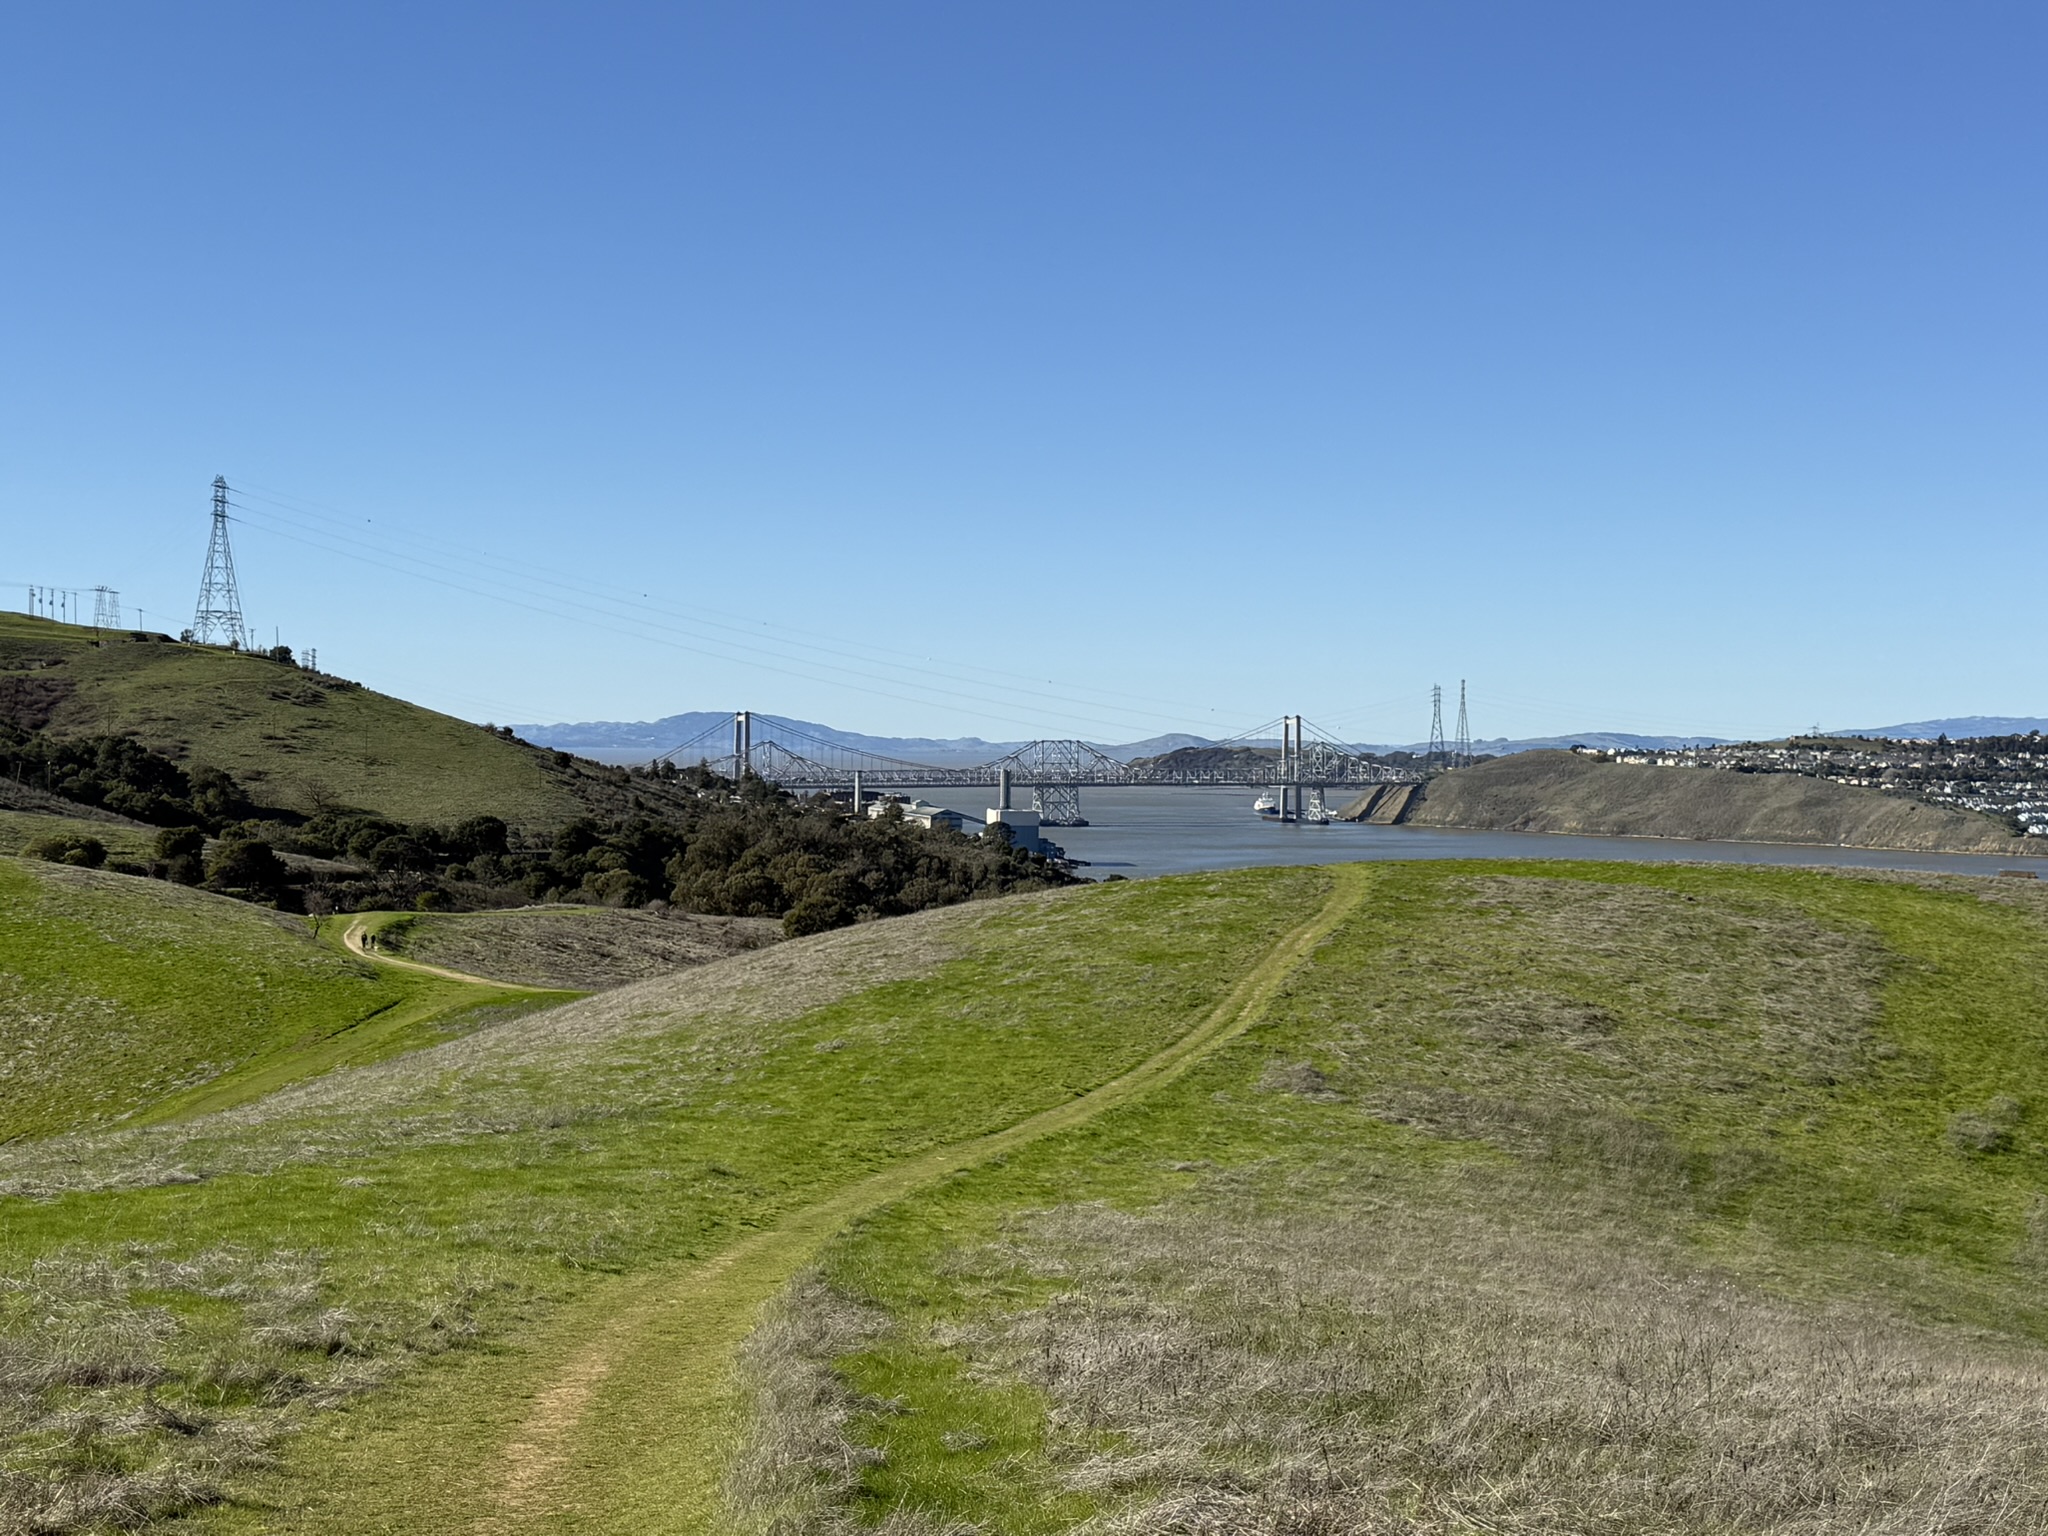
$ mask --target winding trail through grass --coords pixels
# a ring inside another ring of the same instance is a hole
[[[373,963],[460,982],[503,990],[536,993],[557,990],[491,978],[397,957],[371,948],[367,940],[374,931],[366,917],[355,917],[345,926],[341,934],[342,945],[352,953]],[[389,922],[390,914],[378,914]]]
[[[1365,866],[1331,870],[1334,890],[1316,915],[1277,941],[1195,1028],[1172,1045],[1104,1085],[993,1133],[931,1151],[863,1178],[703,1262],[657,1271],[611,1287],[564,1321],[559,1337],[572,1341],[533,1393],[484,1484],[491,1502],[471,1527],[478,1536],[515,1536],[528,1532],[704,1533],[720,1530],[720,1478],[744,1421],[732,1363],[761,1306],[846,1225],[921,1188],[1089,1120],[1176,1080],[1197,1061],[1255,1024],[1288,978],[1361,902],[1372,878]]]

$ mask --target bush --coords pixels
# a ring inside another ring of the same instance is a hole
[[[103,843],[91,836],[72,833],[61,833],[40,839],[26,849],[28,856],[51,862],[86,868],[99,868],[106,862],[107,851]]]

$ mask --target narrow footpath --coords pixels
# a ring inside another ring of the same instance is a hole
[[[371,931],[365,918],[355,916],[343,930],[340,938],[343,946],[351,952],[374,963],[455,981],[498,989],[528,992],[542,992],[550,989],[486,977],[401,958],[369,946]]]
[[[1282,986],[1363,899],[1370,877],[1362,867],[1332,871],[1336,888],[1316,916],[1278,941],[1194,1030],[1143,1063],[1095,1090],[994,1133],[933,1151],[864,1179],[708,1260],[659,1276],[628,1298],[607,1294],[612,1309],[535,1395],[490,1480],[497,1502],[473,1527],[479,1536],[512,1536],[526,1532],[712,1533],[719,1530],[720,1477],[744,1425],[733,1361],[760,1308],[849,1223],[949,1176],[1076,1126],[1171,1083],[1211,1052],[1255,1024]]]

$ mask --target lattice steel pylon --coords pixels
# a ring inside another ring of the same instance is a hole
[[[102,585],[94,588],[95,600],[94,625],[95,629],[116,629],[120,627],[120,608],[118,591]]]
[[[1469,766],[1472,758],[1471,736],[1466,697],[1466,681],[1461,678],[1457,722],[1453,748],[1453,767]]]
[[[228,521],[228,487],[223,476],[213,482],[212,527],[207,559],[193,625],[193,638],[202,643],[229,645],[239,649],[246,645],[246,633],[229,540]]]
[[[1426,768],[1445,765],[1449,755],[1446,748],[1442,715],[1442,685],[1432,685],[1432,721],[1430,739],[1425,761]]]

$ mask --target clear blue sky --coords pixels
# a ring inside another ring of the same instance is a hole
[[[1430,683],[1470,677],[1479,735],[1607,729],[1745,734],[1961,713],[2045,714],[2041,600],[2048,465],[2048,11],[2037,4],[1208,4],[9,5],[0,16],[0,603],[21,607],[20,582],[117,586],[156,628],[191,622],[214,474],[237,487],[237,548],[250,620],[366,682],[478,720],[627,719],[741,706],[881,733],[1134,737],[1177,728],[1225,734],[1290,710],[1367,741],[1421,736]]]

